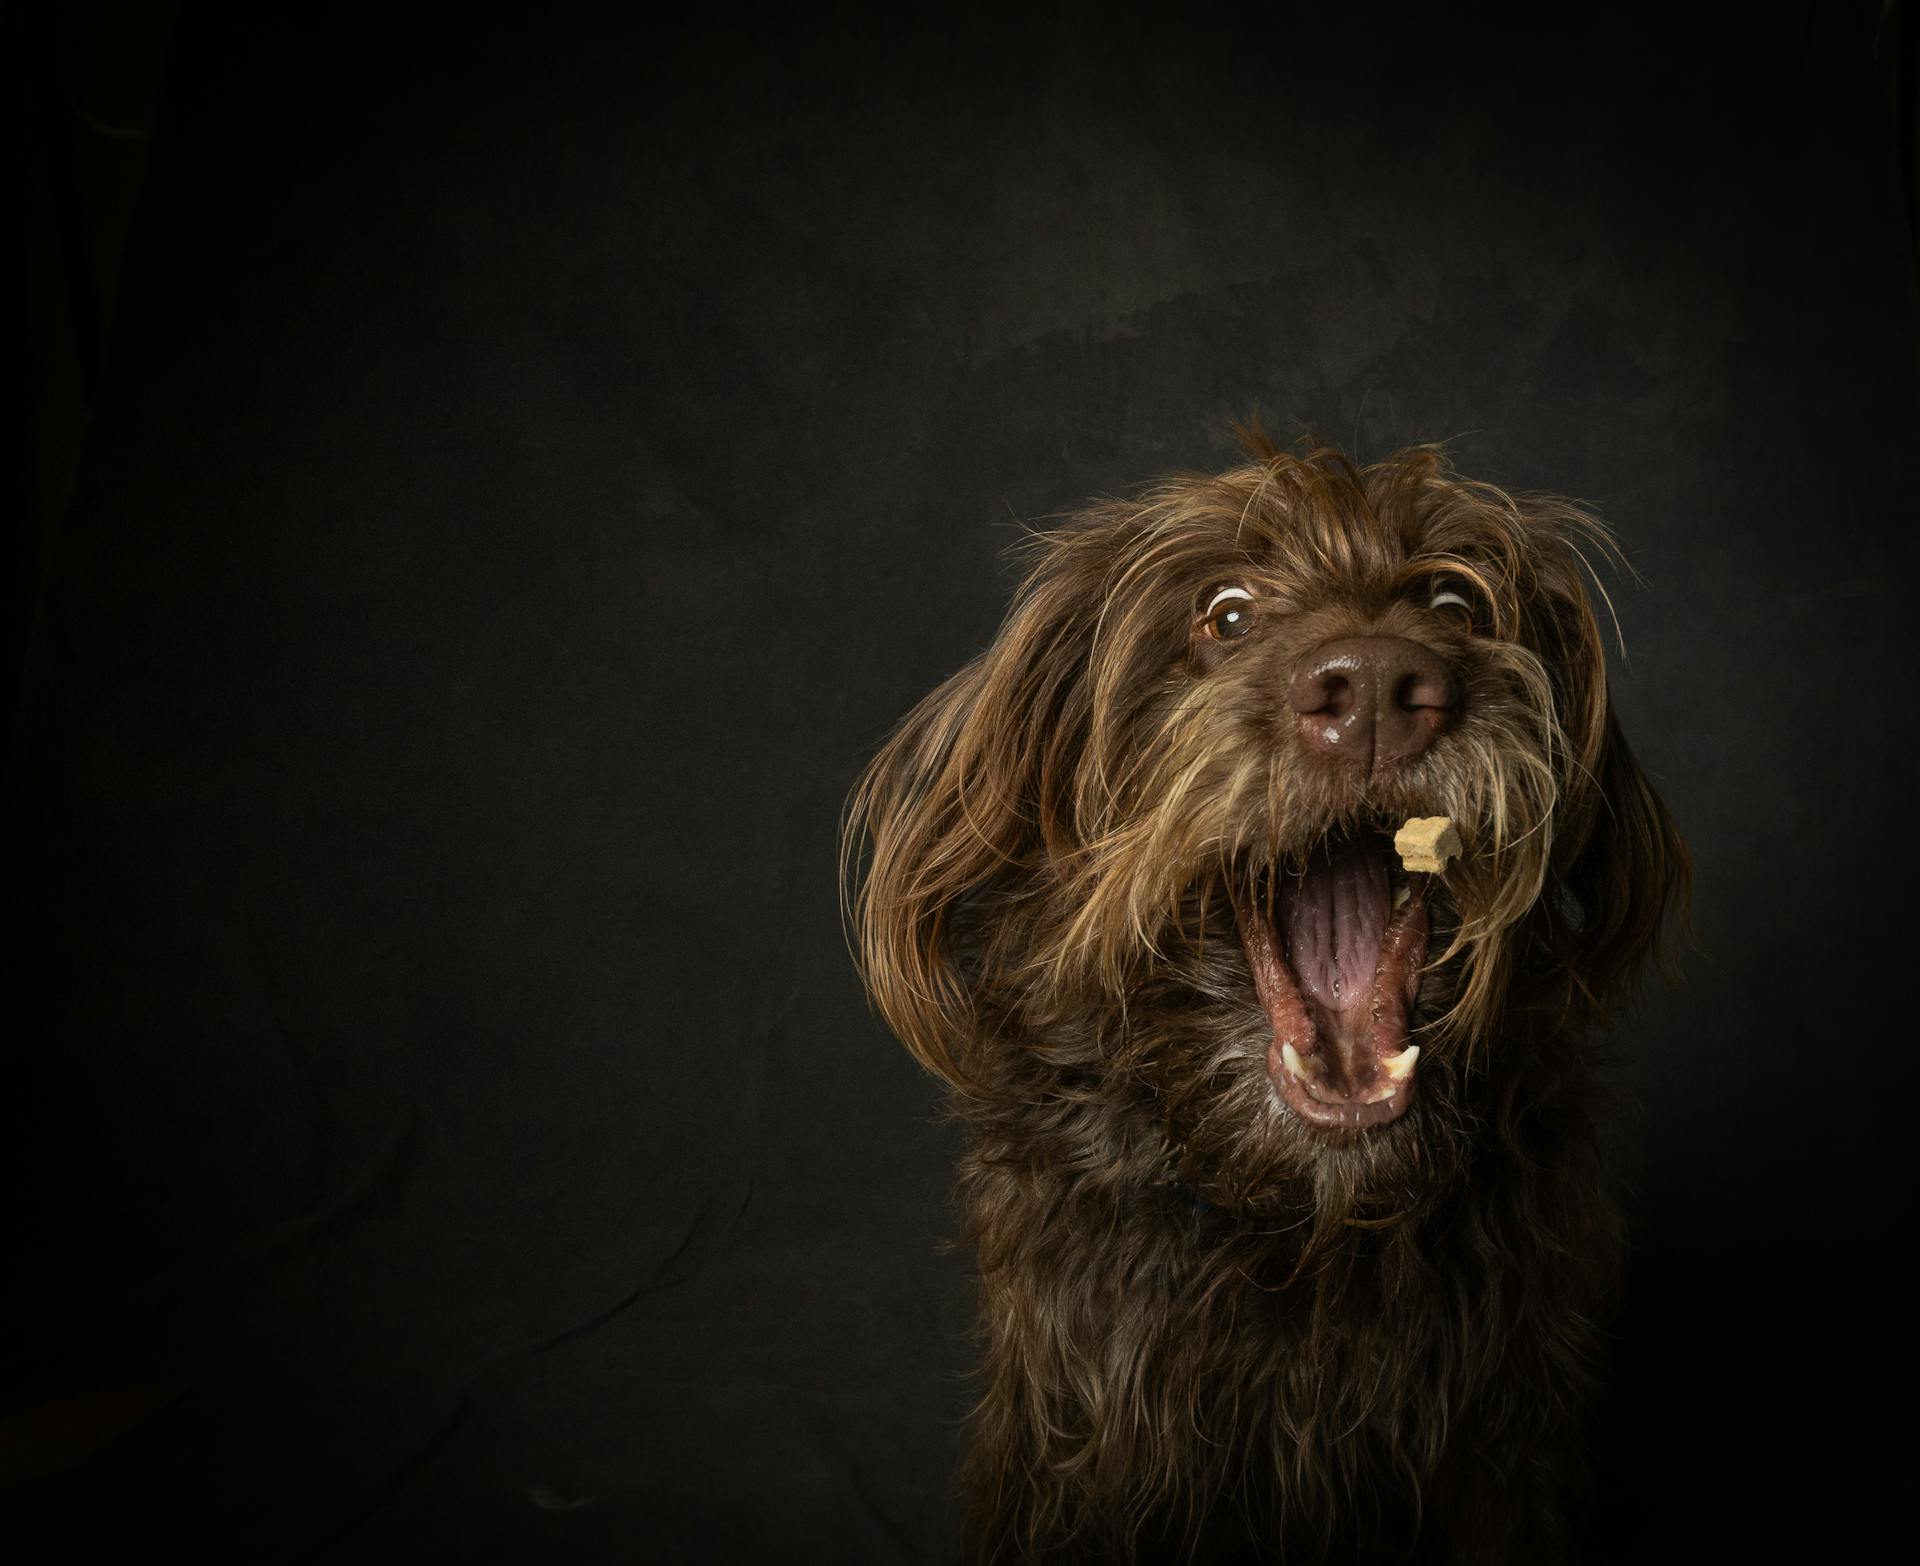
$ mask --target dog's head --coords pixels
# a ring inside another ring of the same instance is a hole
[[[992,648],[921,703],[882,750],[855,793],[847,837],[854,862],[870,847],[853,917],[864,974],[883,1015],[916,1056],[965,1095],[1057,1100],[1063,1124],[1094,1100],[1105,1137],[1128,1118],[1156,1124],[1184,1175],[1216,1201],[1255,1207],[1264,1181],[1337,1163],[1397,1176],[1461,1129],[1472,1073],[1499,1070],[1502,1048],[1560,1049],[1629,985],[1686,881],[1685,848],[1613,722],[1589,560],[1611,548],[1601,526],[1567,501],[1513,495],[1456,477],[1435,449],[1417,448],[1361,470],[1327,449],[1285,456],[1256,441],[1249,466],[1165,482],[1135,502],[1098,505],[1034,543],[1031,569]],[[1445,815],[1457,825],[1465,850],[1440,876],[1404,873],[1391,840],[1406,819]]]

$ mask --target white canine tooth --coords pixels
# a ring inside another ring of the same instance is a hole
[[[1411,1074],[1420,1052],[1420,1046],[1410,1046],[1397,1054],[1389,1057],[1384,1057],[1381,1062],[1389,1078],[1396,1083],[1404,1082]]]
[[[1402,883],[1394,893],[1393,905],[1396,909],[1405,905],[1410,897],[1410,887]]]
[[[1288,1070],[1298,1079],[1307,1080],[1313,1076],[1314,1070],[1298,1052],[1291,1043],[1284,1043],[1282,1050],[1283,1060]]]

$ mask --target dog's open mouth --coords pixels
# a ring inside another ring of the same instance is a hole
[[[1284,1102],[1308,1123],[1328,1128],[1359,1129],[1387,1124],[1403,1114],[1411,1101],[1418,1047],[1409,1044],[1409,1019],[1418,993],[1428,937],[1428,874],[1404,874],[1385,836],[1366,834],[1322,840],[1303,865],[1276,869],[1256,904],[1235,900],[1239,929],[1257,993],[1273,1025],[1267,1072]]]

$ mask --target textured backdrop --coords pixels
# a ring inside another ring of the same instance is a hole
[[[929,1085],[866,1012],[838,927],[835,818],[852,777],[895,717],[993,634],[1020,526],[1176,467],[1223,463],[1232,417],[1315,430],[1368,456],[1442,437],[1471,476],[1582,496],[1611,520],[1645,583],[1617,582],[1626,725],[1696,848],[1700,954],[1616,1039],[1631,1120],[1636,1252],[1612,1395],[1598,1432],[1597,1558],[1642,1560],[1655,1543],[1769,1556],[1864,1525],[1899,1455],[1856,1440],[1907,1355],[1888,1293],[1911,1066],[1889,1061],[1912,944],[1894,910],[1893,824],[1911,803],[1916,402],[1913,254],[1873,54],[1873,5],[1810,5],[1640,20],[1615,12],[1441,26],[1432,10],[1355,19],[971,12],[940,29],[840,15],[779,26],[316,16],[234,22],[188,7],[90,442],[29,655],[13,757],[27,1017],[8,1072],[16,1217],[9,1404],[139,1387],[153,1411],[91,1460],[14,1490],[27,1518],[78,1539],[185,1537],[253,1559],[939,1560],[969,1354],[965,1257],[939,1253],[954,1142]]]

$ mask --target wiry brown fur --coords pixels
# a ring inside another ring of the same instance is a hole
[[[874,1001],[910,1050],[948,1083],[971,1138],[960,1182],[981,1281],[986,1363],[962,1481],[978,1554],[990,1560],[1176,1558],[1549,1560],[1567,1555],[1578,1418],[1619,1242],[1604,1177],[1589,1033],[1628,987],[1686,889],[1686,850],[1612,720],[1587,555],[1611,548],[1601,527],[1570,503],[1461,480],[1431,447],[1358,469],[1333,450],[1283,455],[1254,437],[1246,467],[1166,481],[1137,500],[1098,505],[1034,543],[1031,569],[992,648],[918,705],[856,790],[847,826],[857,947]],[[1330,830],[1420,815],[1454,816],[1469,846],[1434,903],[1434,951],[1412,1026],[1422,1050],[1417,1093],[1403,1118],[1365,1133],[1326,1134],[1289,1113],[1267,1078],[1268,1024],[1236,934],[1232,901]],[[1283,671],[1326,638],[1361,634],[1411,637],[1444,657],[1462,693],[1456,722],[1425,755],[1367,781],[1318,761],[1297,741]],[[1231,581],[1263,594],[1257,637],[1228,653],[1192,633],[1204,592]],[[1426,607],[1421,585],[1444,569],[1481,599],[1472,629]]]

